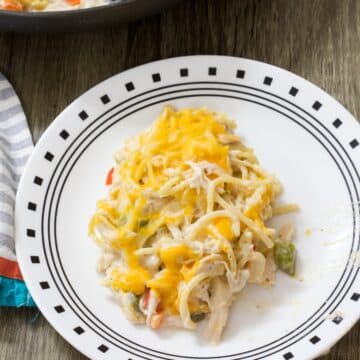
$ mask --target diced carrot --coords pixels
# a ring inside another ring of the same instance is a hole
[[[156,330],[160,328],[162,325],[164,321],[164,311],[157,313],[152,316],[150,324],[151,328]]]
[[[112,167],[109,171],[106,178],[105,184],[107,185],[111,185],[113,181],[113,179],[114,167]]]
[[[66,1],[68,4],[73,6],[78,5],[80,4],[80,0],[66,0]]]
[[[148,289],[146,289],[143,296],[144,296],[144,301],[143,299],[144,307],[146,310],[148,307],[148,305],[150,297],[150,290]]]
[[[163,306],[161,302],[162,301],[160,301],[157,306],[156,308],[156,312],[159,313],[163,311],[164,309],[163,310]]]
[[[4,4],[2,8],[6,10],[15,11],[22,11],[24,10],[23,6],[19,1],[15,0],[5,0]]]

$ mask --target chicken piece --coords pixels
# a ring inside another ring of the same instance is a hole
[[[229,287],[225,281],[219,277],[217,277],[212,280],[210,291],[211,295],[209,304],[211,312],[209,318],[209,320],[205,332],[205,336],[209,341],[213,343],[217,343],[220,339],[227,321],[230,306],[233,300],[233,298]]]
[[[247,269],[249,270],[250,274],[248,281],[249,283],[253,283],[260,284],[263,282],[264,278],[264,274],[266,262],[266,259],[262,253],[253,251],[250,255],[249,260],[247,264]]]
[[[263,281],[261,285],[264,287],[269,287],[275,284],[275,279],[277,267],[274,258],[273,254],[269,254],[266,259]]]
[[[279,240],[286,242],[291,242],[294,235],[294,228],[293,224],[289,223],[287,223],[280,228],[279,233]]]
[[[104,252],[106,253],[101,254],[98,260],[97,265],[97,271],[100,273],[104,273],[110,266],[115,259],[116,257],[116,255],[112,253]]]

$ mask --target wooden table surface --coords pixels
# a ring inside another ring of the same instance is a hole
[[[315,83],[336,98],[358,119],[360,112],[360,0],[305,0],[301,1],[277,0],[187,0],[175,8],[157,16],[129,24],[114,26],[104,30],[72,34],[49,34],[29,35],[0,33],[0,69],[14,85],[23,103],[35,142],[60,111],[90,87],[110,76],[131,67],[154,60],[181,55],[200,54],[219,54],[245,57],[259,60],[283,67]],[[38,311],[33,309],[2,309],[0,311],[0,359],[24,359],[55,360],[84,359],[84,357],[63,340],[42,316],[32,322]],[[360,332],[360,323],[341,340],[323,360],[359,360]]]

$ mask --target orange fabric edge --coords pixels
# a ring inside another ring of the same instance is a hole
[[[18,263],[15,261],[10,260],[0,257],[0,275],[6,277],[20,280],[24,280],[23,279]]]

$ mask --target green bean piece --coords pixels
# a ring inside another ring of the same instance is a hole
[[[206,313],[198,312],[196,313],[192,313],[190,316],[192,321],[196,323],[201,321],[205,319],[206,315]]]
[[[276,265],[284,272],[290,275],[295,275],[296,250],[295,246],[293,243],[282,241],[275,241],[274,253]]]
[[[147,224],[148,226],[149,220],[150,219],[141,219],[139,222],[139,227],[141,228],[146,226]]]

